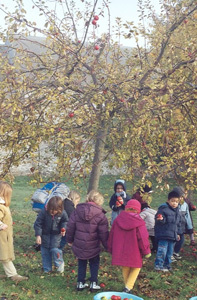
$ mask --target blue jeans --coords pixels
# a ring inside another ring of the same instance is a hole
[[[184,243],[184,234],[180,234],[180,240],[175,243],[174,247],[174,251],[175,253],[179,253]]]
[[[63,250],[63,249],[67,243],[66,239],[66,235],[61,237],[60,245],[60,249]]]
[[[51,248],[51,249],[41,246],[41,252],[43,268],[44,272],[48,272],[52,271],[52,260],[54,263],[55,267],[59,268],[61,264],[64,263],[63,257],[62,250],[58,248]]]
[[[89,259],[89,264],[91,277],[90,278],[90,282],[97,282],[98,278],[98,273],[99,267],[100,257],[98,254],[96,257]],[[78,259],[78,277],[77,281],[80,282],[84,283],[85,281],[87,265],[88,260],[86,260]]]
[[[159,240],[158,243],[158,248],[155,261],[155,268],[161,269],[166,268],[170,269],[171,261],[171,256],[173,255],[174,245],[174,241],[168,240]]]

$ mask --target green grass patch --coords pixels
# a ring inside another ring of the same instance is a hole
[[[13,186],[13,194],[11,208],[14,224],[14,242],[16,259],[14,263],[19,274],[28,276],[30,280],[15,285],[10,279],[0,279],[0,300],[34,299],[51,300],[49,299],[84,300],[93,300],[94,295],[87,290],[80,292],[76,292],[77,268],[77,261],[70,248],[66,247],[64,256],[65,262],[65,271],[63,275],[55,273],[48,275],[43,274],[42,270],[41,257],[40,252],[35,252],[33,246],[35,240],[33,225],[37,215],[32,211],[30,198],[35,190],[29,183],[29,177],[22,176],[16,178]],[[193,296],[197,295],[197,285],[195,285],[197,274],[197,252],[196,247],[189,246],[189,238],[186,236],[185,244],[181,253],[183,259],[173,264],[173,272],[168,274],[159,273],[154,271],[154,263],[155,255],[145,261],[134,289],[134,293],[146,300],[150,299],[155,300],[188,300]],[[104,282],[106,286],[102,291],[122,291],[124,287],[122,277],[121,268],[111,266],[111,259],[110,254],[106,252],[102,252],[99,273],[99,283]],[[107,211],[107,215],[110,220],[111,211],[108,205],[109,200],[113,192],[115,176],[103,176],[101,179],[99,190],[105,196],[105,203],[104,207]],[[154,191],[153,196],[152,207],[156,208],[162,203],[166,201],[168,190],[161,191],[156,188],[156,183],[152,182]],[[87,187],[82,180],[78,185],[82,198],[81,202],[85,200]],[[128,193],[132,196],[134,183],[127,183]],[[195,227],[197,229],[197,223],[196,212],[193,212],[193,216]],[[71,181],[67,181],[68,187],[77,189]],[[177,184],[170,179],[168,183],[171,188]],[[2,266],[0,264],[0,274],[4,274]],[[196,192],[193,196],[196,197]]]

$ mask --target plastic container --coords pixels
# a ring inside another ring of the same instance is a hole
[[[112,291],[108,292],[102,292],[95,295],[93,299],[96,300],[101,300],[101,298],[105,296],[108,299],[110,299],[112,295],[121,296],[121,300],[125,299],[123,298],[128,298],[130,300],[144,300],[144,299],[135,295],[129,294],[130,293],[119,292],[115,292]]]
[[[197,300],[197,296],[193,297],[188,300]]]

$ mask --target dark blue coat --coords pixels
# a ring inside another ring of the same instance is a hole
[[[174,209],[166,202],[159,207],[157,212],[155,216],[155,237],[159,240],[169,240],[176,241],[177,239],[177,235],[181,233],[180,231],[181,225],[181,216],[178,207]],[[163,216],[163,220],[157,220],[157,215],[160,214]]]
[[[66,212],[64,211],[60,214],[54,215],[56,216],[52,216],[44,209],[40,211],[34,224],[35,236],[41,236],[42,242],[42,246],[48,248],[57,248],[60,246],[61,236],[61,228],[65,228],[66,230],[66,226],[68,221],[68,217]]]

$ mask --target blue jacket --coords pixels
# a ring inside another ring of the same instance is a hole
[[[157,212],[155,216],[155,237],[159,240],[169,240],[176,241],[177,239],[177,235],[182,233],[181,232],[181,216],[179,211],[179,207],[175,208],[176,209],[173,208],[166,202],[159,207]],[[163,220],[157,220],[157,215],[160,214],[163,216]]]
[[[44,209],[40,211],[34,224],[35,236],[41,236],[42,242],[42,246],[46,248],[57,248],[60,246],[61,236],[61,228],[65,228],[66,230],[66,226],[68,221],[68,217],[66,212],[64,211],[60,214],[54,215],[56,216],[52,216]]]

